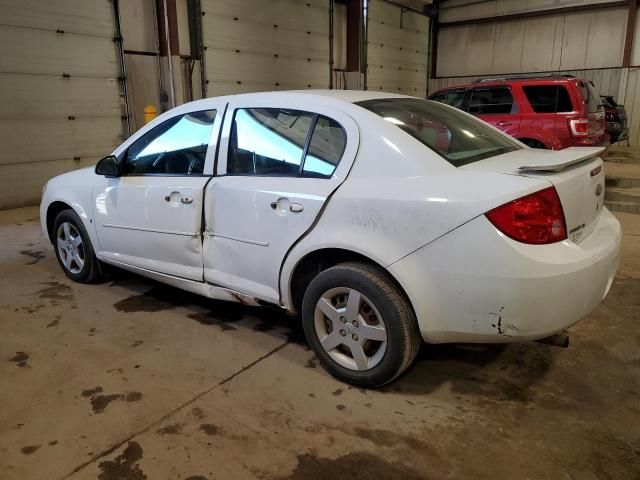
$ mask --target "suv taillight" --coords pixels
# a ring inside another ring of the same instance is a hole
[[[569,124],[570,131],[572,136],[577,137],[585,137],[589,135],[589,120],[585,118],[578,118],[576,119],[572,119],[568,120]]]
[[[563,209],[555,187],[550,187],[512,201],[494,209],[485,214],[488,219],[496,228],[509,237],[520,242],[530,244],[549,244],[567,239],[567,233]]]

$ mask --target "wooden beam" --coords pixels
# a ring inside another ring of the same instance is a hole
[[[347,44],[346,59],[346,66],[348,71],[360,71],[361,37],[362,9],[361,9],[360,0],[349,0],[347,4],[347,36],[346,40]]]
[[[438,7],[439,7],[440,0],[434,0],[433,4],[435,12],[436,13],[428,18],[430,23],[429,28],[430,36],[429,40],[430,46],[429,56],[430,54],[429,63],[429,77],[433,79],[437,77],[437,67],[438,45],[439,28],[440,28]]]
[[[628,7],[627,22],[623,56],[622,67],[628,68],[631,63],[631,57],[634,40],[638,4],[637,0],[630,0]]]
[[[465,20],[442,22],[439,25],[440,28],[492,23],[497,23],[534,18],[574,13],[580,13],[590,11],[627,7],[632,0],[623,0],[621,1],[613,1],[604,3],[590,4],[533,11],[487,17],[476,18]]]

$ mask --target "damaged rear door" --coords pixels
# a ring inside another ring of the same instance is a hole
[[[238,100],[229,106],[223,129],[216,176],[207,187],[205,199],[204,275],[205,281],[237,290],[274,303],[279,303],[279,272],[283,259],[292,245],[312,227],[328,198],[346,178],[357,152],[359,136],[356,124],[347,114],[318,104],[299,106],[294,109],[263,100],[245,104]]]

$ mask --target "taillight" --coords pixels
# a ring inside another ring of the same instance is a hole
[[[584,137],[589,135],[589,120],[584,118],[580,118],[576,119],[572,119],[568,120],[570,129],[571,135],[575,137]]]
[[[562,206],[555,188],[550,187],[507,203],[488,212],[486,216],[496,228],[509,237],[520,242],[530,244],[547,244],[565,240],[567,236],[566,226]]]

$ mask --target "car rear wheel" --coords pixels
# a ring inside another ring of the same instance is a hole
[[[80,283],[89,283],[100,278],[102,274],[98,260],[95,255],[91,242],[82,222],[76,213],[70,209],[60,212],[54,221],[53,230],[54,247],[57,259],[65,274],[71,279]]]
[[[324,367],[335,377],[357,386],[370,388],[379,387],[390,382],[403,373],[415,358],[421,344],[417,322],[408,301],[384,271],[363,263],[343,263],[323,271],[312,280],[304,295],[302,311],[303,328],[309,344]]]

